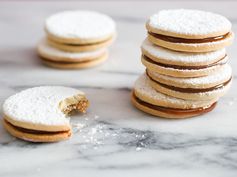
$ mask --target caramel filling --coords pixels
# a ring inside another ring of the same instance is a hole
[[[213,37],[206,38],[200,39],[191,39],[183,38],[168,36],[160,34],[157,34],[152,32],[148,32],[148,34],[158,39],[160,39],[164,41],[175,43],[200,43],[213,42],[222,40],[226,38],[229,34],[229,33],[224,34],[224,35]]]
[[[194,114],[200,114],[208,112],[214,109],[217,103],[218,102],[216,102],[211,105],[207,107],[203,107],[191,109],[186,109],[172,108],[159,106],[155,105],[145,102],[137,97],[136,96],[134,93],[133,96],[138,103],[142,105],[151,109],[152,109],[166,113],[171,114],[181,115]]]
[[[70,130],[66,131],[60,131],[52,132],[48,131],[36,130],[29,129],[16,126],[12,124],[5,119],[4,118],[5,123],[9,126],[10,126],[16,130],[21,132],[26,133],[40,135],[54,135],[64,133],[68,133],[69,131]]]
[[[153,79],[148,73],[146,70],[146,73],[149,78],[149,79],[165,88],[176,91],[186,93],[196,93],[207,92],[212,91],[218,89],[220,89],[224,87],[228,84],[229,84],[232,78],[231,78],[225,82],[221,84],[214,86],[215,87],[203,88],[198,89],[196,88],[182,88],[169,85],[164,84],[159,82],[158,81]]]
[[[183,66],[170,64],[166,64],[155,61],[145,55],[142,55],[142,56],[147,62],[158,65],[163,67],[176,69],[185,70],[194,70],[203,69],[219,65],[223,65],[226,64],[227,61],[221,62],[226,56],[226,54],[224,57],[217,61],[211,64],[200,66],[202,65],[198,66]]]

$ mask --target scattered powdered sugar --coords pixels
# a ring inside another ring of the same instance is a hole
[[[143,50],[156,58],[157,58],[162,61],[162,60],[167,61],[174,62],[172,63],[179,62],[184,62],[184,64],[191,64],[195,63],[195,64],[204,62],[208,62],[215,61],[225,56],[226,52],[225,48],[215,51],[203,53],[195,53],[183,52],[179,52],[171,50],[166,49],[153,44],[147,39],[145,39],[141,46],[142,50]]]
[[[186,100],[172,97],[161,93],[157,91],[150,86],[148,78],[146,75],[147,74],[144,74],[140,76],[135,83],[134,87],[135,91],[136,92],[141,93],[139,94],[143,95],[151,100],[156,100],[168,104],[166,105],[174,106],[182,108],[195,108],[210,104],[209,102],[204,101],[200,101]]]
[[[73,38],[88,39],[101,38],[109,36],[115,33],[115,22],[108,16],[104,14],[96,12],[90,11],[67,11],[59,13],[53,15],[49,17],[46,21],[45,27],[48,32],[56,36],[62,37],[65,38]]]
[[[76,61],[84,61],[90,59],[90,60],[95,59],[96,59],[100,56],[104,54],[104,53],[108,50],[104,48],[92,51],[80,52],[69,52],[60,50],[49,45],[45,39],[43,39],[38,45],[38,52],[44,56],[46,56],[51,57],[49,58],[56,61],[59,60],[64,59],[68,59]]]
[[[78,94],[84,94],[84,93],[76,89],[60,86],[42,86],[40,87],[36,87],[24,90],[10,97],[4,102],[3,107],[3,113],[7,116],[14,120],[25,122],[37,124],[48,125],[62,125],[69,124],[69,120],[63,112],[59,108],[59,103],[66,98],[71,97]]]
[[[207,76],[192,78],[183,78],[173,77],[165,75],[160,74],[156,72],[150,71],[148,72],[150,73],[154,76],[154,80],[156,77],[159,81],[159,78],[167,81],[171,81],[171,83],[179,83],[183,84],[184,87],[198,88],[202,88],[202,87],[207,85],[208,84],[213,84],[217,83],[219,84],[231,78],[232,74],[232,70],[230,66],[231,65],[226,64],[225,65],[218,70],[218,71],[211,74]]]
[[[174,10],[163,10],[151,16],[148,23],[153,28],[174,33],[188,35],[192,36],[193,35],[207,35],[218,32],[227,32],[231,30],[231,24],[229,20],[223,16],[214,13],[197,10],[185,9],[176,9]]]

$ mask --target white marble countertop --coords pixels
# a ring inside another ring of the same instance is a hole
[[[0,2],[0,105],[9,96],[25,88],[43,85],[63,85],[78,88],[86,92],[91,102],[91,106],[88,113],[84,116],[76,116],[72,119],[74,135],[70,140],[51,144],[34,144],[12,138],[0,125],[0,177],[17,176],[34,176],[38,177],[43,176],[47,177],[51,176],[90,177],[100,176],[107,177],[122,177],[126,176],[147,177],[237,177],[237,85],[236,81],[237,75],[237,42],[227,49],[233,69],[233,81],[232,88],[226,96],[221,99],[217,107],[213,112],[196,118],[181,120],[167,120],[152,117],[137,110],[130,103],[130,91],[135,80],[144,70],[140,60],[140,45],[146,34],[144,24],[148,16],[161,9],[168,8],[195,8],[218,12],[228,17],[233,23],[233,29],[237,34],[237,15],[236,11],[237,1],[212,1],[195,2],[185,1],[145,1],[113,2],[108,1],[76,2],[48,2],[44,1],[38,2],[20,1]],[[86,9],[97,10],[109,14],[116,20],[118,29],[118,39],[111,49],[109,60],[104,65],[88,70],[58,70],[49,68],[42,65],[37,56],[35,50],[36,43],[43,37],[43,22],[46,17],[55,12],[70,9]]]

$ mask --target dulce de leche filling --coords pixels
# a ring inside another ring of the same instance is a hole
[[[46,131],[39,130],[35,130],[24,128],[17,126],[14,125],[9,122],[5,119],[4,118],[4,122],[9,126],[10,126],[16,130],[21,132],[26,133],[40,135],[54,135],[64,133],[68,133],[69,131],[70,130],[66,131],[58,131],[54,132]]]
[[[217,89],[220,89],[224,87],[228,84],[229,84],[232,78],[231,78],[223,83],[220,84],[213,87],[205,88],[182,88],[169,85],[164,84],[159,82],[158,81],[153,79],[146,70],[146,73],[149,78],[149,79],[165,88],[176,91],[186,93],[197,93],[206,92],[213,91]]]
[[[227,61],[220,62],[226,57],[226,55],[222,58],[215,62],[211,64],[204,65],[194,66],[183,66],[170,64],[166,64],[155,61],[143,54],[142,56],[144,60],[148,61],[150,63],[158,65],[163,67],[176,69],[185,70],[193,70],[204,69],[215,66],[219,65],[223,65],[226,64]]]
[[[180,115],[195,114],[202,114],[210,111],[214,109],[217,103],[218,102],[216,102],[211,105],[206,107],[202,107],[191,109],[186,109],[172,108],[159,106],[148,103],[140,99],[133,93],[133,96],[136,101],[140,104],[151,109],[159,111],[170,114]]]
[[[148,34],[158,39],[160,39],[164,41],[175,43],[199,43],[214,42],[222,40],[226,38],[229,34],[229,33],[224,34],[224,35],[213,37],[206,38],[200,39],[191,39],[176,37],[163,35],[161,34],[157,34],[152,32],[148,32]]]

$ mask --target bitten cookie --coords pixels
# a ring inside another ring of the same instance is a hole
[[[61,12],[53,15],[49,17],[46,21],[45,26],[45,30],[49,39],[56,42],[64,44],[76,44],[80,45],[93,44],[97,43],[104,42],[111,39],[115,34],[115,24],[113,20],[108,16],[97,12],[89,11],[64,11],[66,12]]]
[[[4,115],[3,124],[7,131],[11,134],[16,137],[27,141],[38,142],[52,142],[59,141],[67,139],[71,136],[71,127],[67,115],[74,111],[85,112],[88,106],[88,101],[86,98],[84,93],[76,89],[71,88],[67,87],[57,86],[41,86],[43,87],[38,87],[27,89],[16,94],[10,97],[4,102],[3,107],[3,113]]]
[[[178,51],[195,52],[207,52],[217,50],[231,44],[233,38],[233,34],[231,30],[231,25],[230,21],[226,18],[220,15],[209,12],[202,11],[198,10],[180,9],[174,10],[163,10],[151,16],[147,22],[146,27],[148,31],[148,39],[153,43],[166,48]]]
[[[74,69],[91,67],[103,62],[107,59],[108,55],[108,50],[104,48],[99,49],[92,51],[74,53],[63,51],[53,47],[48,44],[46,40],[42,40],[38,45],[38,53],[45,64],[53,67],[67,69]]]
[[[207,76],[195,78],[182,78],[172,77],[156,73],[156,72],[151,71],[147,70],[147,73],[149,80],[150,85],[155,89],[160,92],[174,97],[189,100],[207,100],[218,99],[225,94],[228,90],[231,84],[232,72],[231,67],[227,64],[226,64],[217,72]]]
[[[201,53],[196,53],[180,52],[169,50],[159,46],[152,44],[147,38],[143,43],[141,47],[142,53],[141,61],[149,70],[160,73],[160,74],[167,75],[175,77],[196,77],[205,76],[212,73],[218,71],[218,69],[222,68],[227,61],[227,56],[225,48],[216,51]]]
[[[157,91],[150,86],[148,77],[144,73],[143,75],[139,77],[137,81],[135,82],[134,89],[132,93],[132,102],[136,107],[144,112],[157,116],[167,118],[186,118],[195,116],[203,114],[208,112],[212,110],[216,105],[216,99],[205,101],[201,101],[185,100],[177,98],[172,97],[161,93]]]

